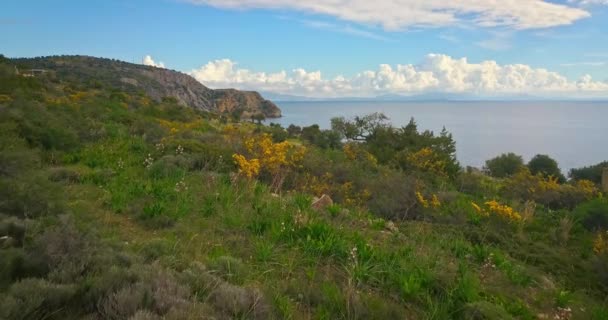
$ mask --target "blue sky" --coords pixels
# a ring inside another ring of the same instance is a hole
[[[294,0],[116,0],[93,1],[7,0],[0,3],[0,53],[10,57],[25,57],[58,54],[82,54],[114,58],[137,63],[149,55],[147,62],[190,73],[202,82],[212,87],[233,87],[307,96],[363,96],[389,93],[412,94],[429,91],[470,92],[481,95],[504,94],[532,94],[578,96],[608,96],[608,0],[569,0],[563,1],[517,0],[501,5],[469,0],[436,1],[428,0],[345,0],[342,6],[331,0],[298,1]],[[481,63],[485,61],[494,61],[496,66]]]

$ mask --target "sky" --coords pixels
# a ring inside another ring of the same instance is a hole
[[[369,97],[385,95],[411,95],[437,93],[450,93],[489,97],[527,96],[577,98],[608,98],[608,0],[372,0],[106,0],[102,1],[62,0],[4,0],[0,5],[0,54],[10,57],[27,57],[66,54],[77,54],[111,58],[172,69],[187,73],[211,88],[231,87],[271,93],[312,97]]]

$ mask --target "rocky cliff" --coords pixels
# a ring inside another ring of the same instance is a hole
[[[241,91],[233,89],[223,89],[215,90],[208,88],[187,74],[172,70],[147,66],[109,59],[84,56],[55,56],[51,57],[20,59],[14,60],[23,67],[53,71],[61,81],[86,82],[93,82],[130,92],[143,92],[157,101],[165,97],[173,97],[181,104],[206,111],[239,114],[246,118],[256,114],[262,114],[268,118],[281,117],[281,111],[274,103],[263,98],[259,93],[250,91]]]

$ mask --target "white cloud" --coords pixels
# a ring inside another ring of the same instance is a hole
[[[577,62],[565,63],[560,64],[560,66],[567,67],[582,67],[580,66],[587,67],[599,67],[607,65],[607,63],[602,61],[581,61]]]
[[[496,51],[506,50],[511,48],[511,40],[512,32],[494,32],[491,38],[480,41],[474,44],[485,49]]]
[[[331,16],[347,21],[371,25],[380,25],[386,29],[392,31],[405,29],[409,27],[432,27],[452,25],[465,22],[470,23],[483,27],[508,27],[516,29],[525,29],[544,28],[571,24],[577,20],[591,16],[588,12],[583,9],[563,4],[554,3],[543,0],[513,0],[505,1],[473,0],[377,0],[373,1],[365,0],[212,0],[186,0],[192,3],[230,9],[284,9]],[[587,2],[596,0],[582,0]]]
[[[150,55],[146,55],[142,60],[142,64],[147,66],[151,66],[159,68],[165,68],[165,66],[163,62],[155,62],[151,56]]]
[[[228,59],[212,61],[198,69],[192,70],[190,74],[204,84],[213,88],[232,88],[315,97],[365,97],[386,94],[399,94],[408,95],[429,92],[469,93],[483,96],[521,94],[535,94],[547,96],[608,96],[608,83],[596,81],[586,76],[575,82],[555,72],[522,64],[500,65],[494,61],[485,61],[478,63],[471,63],[465,58],[456,59],[443,54],[428,54],[420,64],[395,65],[381,64],[377,70],[362,71],[351,77],[340,76],[324,79],[320,71],[309,71],[299,68],[290,72],[282,71],[274,73],[258,72],[238,67],[236,63]]]
[[[369,31],[357,28],[347,25],[340,25],[326,22],[322,21],[312,20],[298,20],[304,25],[312,28],[325,30],[333,32],[346,34],[354,36],[376,40],[385,41],[393,41],[388,38]]]
[[[608,0],[570,0],[567,2],[579,4],[584,6],[587,5],[608,5]]]

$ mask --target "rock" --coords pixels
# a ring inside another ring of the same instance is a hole
[[[317,199],[315,198],[312,203],[311,206],[313,209],[318,211],[326,209],[329,206],[333,205],[333,201],[329,196],[324,194],[321,197]]]
[[[542,275],[539,279],[539,284],[543,289],[550,290],[555,290],[556,288],[556,287],[553,281],[548,278],[549,277]]]
[[[463,319],[476,320],[507,320],[515,319],[505,310],[501,306],[485,301],[478,301],[476,302],[468,303],[464,306],[463,311]]]
[[[399,230],[397,226],[391,221],[387,221],[385,224],[385,229],[393,233],[395,233],[399,232]]]

